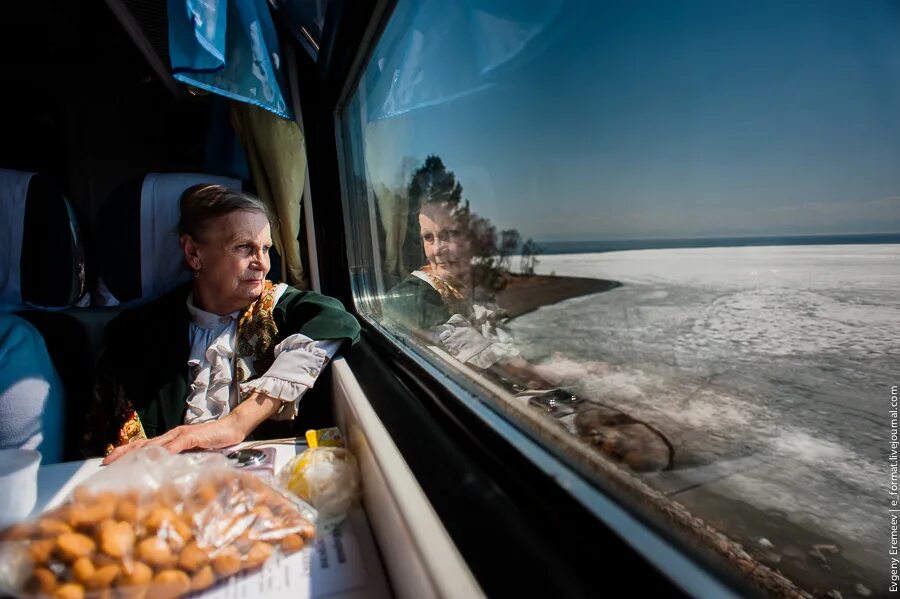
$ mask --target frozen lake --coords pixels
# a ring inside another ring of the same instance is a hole
[[[801,552],[804,566],[812,581],[820,577],[809,563],[823,562],[806,547],[786,547],[793,540],[767,538],[800,527],[817,541],[835,545],[838,553],[825,555],[828,574],[861,582],[876,593],[886,587],[888,518],[887,488],[890,386],[900,383],[900,244],[673,249],[541,256],[536,273],[611,279],[624,283],[621,288],[548,306],[513,320],[509,328],[528,358],[563,377],[567,385],[585,396],[615,405],[663,430],[676,447],[675,471],[649,476],[645,479],[747,545],[764,538],[774,544],[769,565],[790,571],[782,557]],[[739,526],[715,513],[713,495],[750,505]]]

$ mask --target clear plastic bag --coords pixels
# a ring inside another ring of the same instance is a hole
[[[342,442],[338,429],[324,429],[320,431],[308,431],[307,437],[310,447],[290,460],[279,473],[278,480],[279,484],[313,506],[318,511],[320,528],[331,528],[344,519],[360,493],[360,479],[356,459],[350,451],[342,447]]]
[[[169,599],[200,591],[237,572],[257,568],[278,552],[291,553],[303,548],[315,535],[316,511],[298,500],[286,496],[253,475],[236,470],[223,455],[210,453],[171,455],[163,449],[154,447],[132,452],[77,487],[69,501],[32,521],[12,526],[0,534],[0,562],[8,565],[0,570],[0,590],[24,597],[59,597],[67,599],[110,597]]]

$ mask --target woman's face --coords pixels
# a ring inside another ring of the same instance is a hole
[[[436,275],[442,278],[449,278],[464,283],[471,267],[471,257],[470,244],[466,232],[458,229],[459,219],[446,208],[440,206],[426,205],[419,214],[419,224],[423,247],[427,260]]]
[[[270,225],[265,215],[256,212],[236,211],[220,217],[207,226],[202,240],[196,240],[188,236],[182,236],[182,244],[188,264],[195,271],[199,270],[199,277],[195,279],[195,298],[203,309],[218,314],[227,314],[244,308],[260,296],[264,286],[265,277],[270,268],[269,251],[272,245]]]

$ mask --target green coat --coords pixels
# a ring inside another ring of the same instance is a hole
[[[430,285],[418,277],[410,275],[390,291],[384,299],[382,305],[382,311],[385,319],[411,332],[423,332],[432,327],[446,323],[452,314],[438,292]]]
[[[189,336],[190,318],[186,303],[192,285],[186,284],[152,303],[125,311],[111,322],[106,330],[106,349],[103,368],[121,388],[139,416],[147,437],[157,436],[183,423],[190,387],[188,382]],[[302,291],[289,287],[283,294],[272,311],[278,330],[275,345],[290,335],[299,333],[315,340],[343,340],[345,349],[358,340],[360,328],[356,319],[346,311],[338,300],[312,292]]]

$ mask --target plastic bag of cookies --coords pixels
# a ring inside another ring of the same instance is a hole
[[[235,470],[223,455],[208,453],[172,455],[157,447],[134,451],[76,488],[68,502],[42,514],[36,520],[12,526],[0,534],[0,591],[24,597],[159,599],[169,599],[200,591],[238,572],[258,568],[276,553],[288,554],[302,549],[315,535],[316,512],[311,507],[272,488],[253,475]]]

